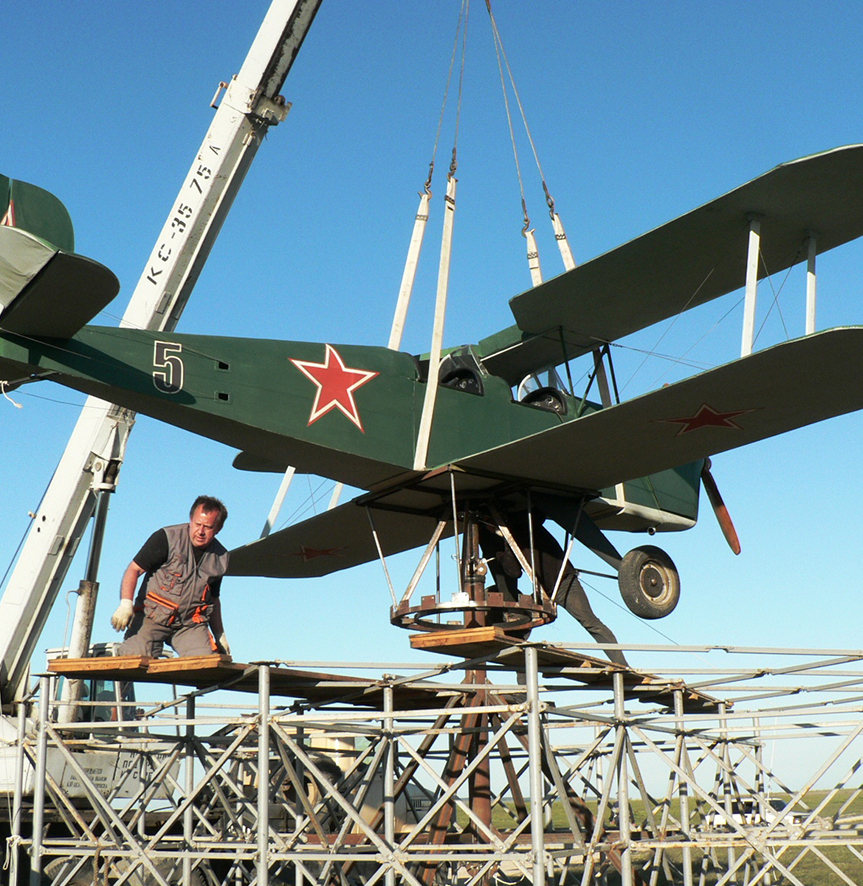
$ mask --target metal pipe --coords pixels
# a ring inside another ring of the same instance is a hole
[[[42,675],[40,683],[39,718],[37,724],[37,744],[34,786],[30,872],[30,886],[40,886],[42,869],[42,842],[44,822],[46,774],[47,770],[47,726],[49,715],[51,693],[55,679]]]
[[[683,697],[683,690],[677,688],[674,692],[674,707],[677,730],[677,738],[678,764],[682,772],[688,769],[683,758],[686,753],[686,740]],[[690,839],[690,826],[689,788],[686,779],[681,777],[679,784],[679,796],[681,829],[686,839]],[[683,886],[692,886],[693,880],[691,847],[684,846],[682,852]]]
[[[21,820],[23,800],[24,774],[24,744],[26,736],[26,702],[22,701],[18,705],[17,753],[16,758],[12,818],[10,832],[11,841],[10,852],[11,856],[10,867],[10,884],[17,884],[18,880],[19,856],[18,842],[21,835]]]
[[[195,731],[194,727],[195,707],[195,695],[189,695],[186,701],[185,756],[185,796],[190,796],[194,790],[194,765],[195,759],[194,742]],[[182,864],[183,884],[191,884],[192,864],[191,852],[193,848],[193,808],[191,804],[184,810],[183,825],[185,852]]]
[[[395,845],[395,746],[393,711],[393,688],[391,684],[383,687],[384,715],[383,726],[386,748],[383,799],[384,805],[384,836],[388,852],[392,855]],[[387,886],[395,886],[396,880],[396,872],[391,859],[385,874]]]
[[[618,810],[621,850],[621,886],[633,886],[633,875],[628,783],[627,752],[628,738],[625,717],[623,672],[617,670],[613,675],[614,707],[619,746],[621,750],[618,760]]]
[[[525,669],[526,691],[529,708],[528,719],[529,788],[530,794],[531,838],[533,861],[533,884],[541,884],[545,882],[545,849],[544,824],[542,810],[542,758],[540,704],[538,672],[538,655],[535,647],[529,645],[525,650]]]
[[[258,671],[259,712],[259,728],[257,761],[258,765],[257,830],[257,886],[268,886],[269,807],[269,718],[270,670],[269,665],[261,664]]]

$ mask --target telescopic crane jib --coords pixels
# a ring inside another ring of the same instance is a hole
[[[244,177],[269,127],[285,119],[288,107],[279,93],[322,0],[273,0],[239,73],[230,82],[219,87],[225,89],[216,113],[135,289],[120,326],[161,332],[174,330]],[[96,515],[87,577],[94,577],[107,506],[102,499],[115,489],[135,413],[89,397],[35,517],[0,604],[0,697],[4,706],[10,704],[27,677],[29,662],[90,518]],[[95,599],[95,581],[84,581],[81,588],[89,592],[80,597],[70,656],[86,656]]]

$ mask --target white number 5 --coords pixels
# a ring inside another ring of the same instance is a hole
[[[154,358],[153,381],[156,388],[163,393],[174,394],[182,390],[184,379],[184,367],[182,359],[179,355],[182,351],[182,344],[160,341],[155,341],[154,346]]]

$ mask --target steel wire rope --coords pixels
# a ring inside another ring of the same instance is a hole
[[[527,208],[521,167],[514,130],[509,99],[504,72],[503,57],[513,90],[518,99],[518,95],[502,42],[491,7],[490,0],[486,0],[486,5],[489,15],[503,98],[509,133],[517,174],[524,222],[521,234],[526,237],[530,225],[530,221]],[[527,126],[523,111],[519,102],[519,107],[522,113],[522,120],[527,131]]]
[[[586,573],[576,569],[579,580],[585,586],[619,609],[626,613],[638,622],[653,631],[673,645],[678,646],[683,645],[656,627],[652,622],[641,618],[615,599],[604,593],[591,583],[586,581],[582,581],[582,576]],[[698,652],[691,653],[706,663],[705,664],[713,670],[717,670],[716,666]]]
[[[770,316],[774,307],[776,307],[786,337],[786,341],[791,339],[779,301],[779,298],[792,271],[802,253],[803,243],[798,248],[795,254],[794,259],[787,268],[785,276],[777,289],[773,286],[773,280],[766,265],[763,254],[759,253],[759,259],[765,272],[765,277],[770,285],[773,296],[770,306],[762,322],[754,336],[753,343],[758,340]]]
[[[467,14],[470,0],[462,0],[453,45],[452,52],[444,89],[444,94],[439,115],[427,180],[424,185],[424,192],[431,194],[430,188],[434,171],[437,151],[439,144],[450,87],[458,49],[459,38],[462,32],[462,21],[465,21],[465,37],[466,39]],[[463,44],[462,59],[462,72],[463,67],[465,48]],[[459,95],[459,103],[462,96]]]
[[[541,180],[543,189],[551,216],[553,217],[555,212],[554,201],[549,191],[534,140],[527,121],[526,114],[520,96],[497,25],[491,6],[491,0],[485,0],[490,19],[495,42],[496,53],[499,46],[498,63],[500,68],[501,56],[509,78],[513,92],[522,120],[527,138],[533,154]],[[504,93],[507,109],[507,114],[509,119],[509,105],[504,86]],[[503,73],[501,69],[501,79],[503,84]]]
[[[634,369],[629,378],[621,387],[621,393],[627,388],[644,366],[648,359],[654,354],[657,347],[670,332],[679,319],[705,285],[715,269],[711,268],[704,277],[701,282],[692,293],[683,306],[672,318],[651,349],[645,353],[644,360]]]

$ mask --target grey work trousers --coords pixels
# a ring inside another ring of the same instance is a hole
[[[166,641],[180,656],[187,657],[212,655],[218,651],[210,633],[208,623],[164,626],[156,623],[141,612],[136,612],[119,649],[119,655],[139,655],[153,658],[162,656]]]

